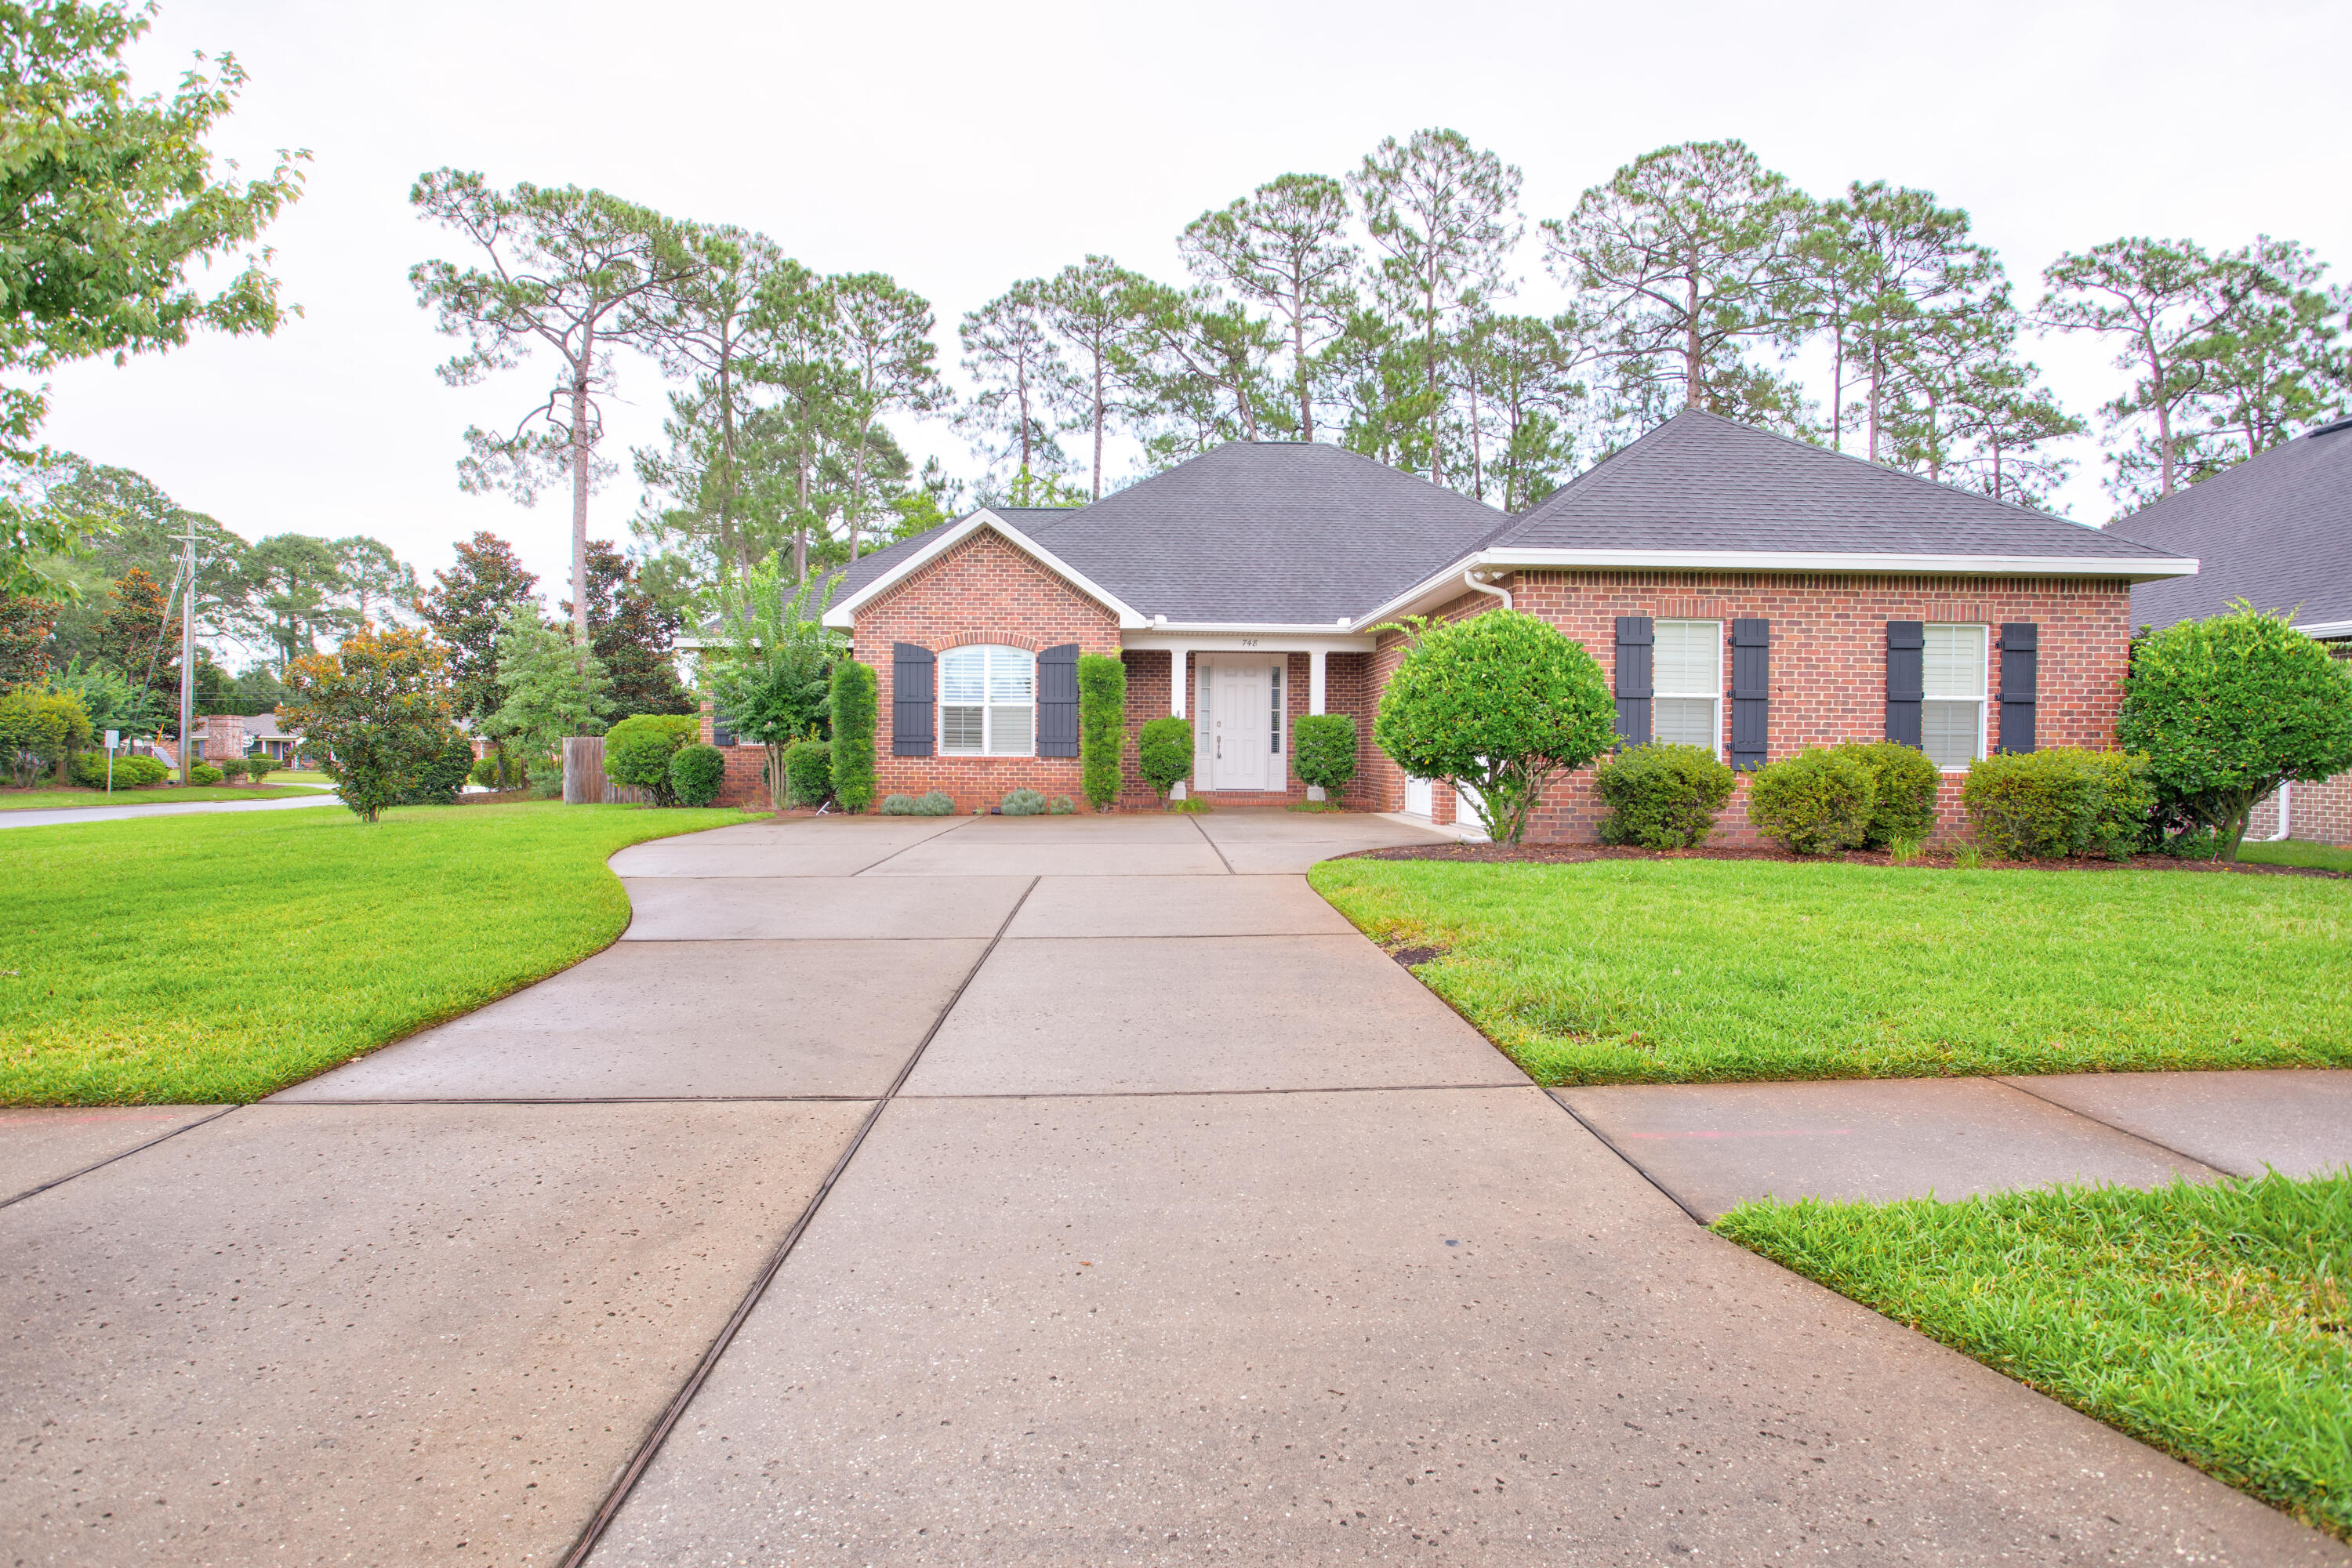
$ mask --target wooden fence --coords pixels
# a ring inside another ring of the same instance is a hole
[[[567,737],[562,743],[563,800],[566,805],[602,804],[643,804],[649,798],[643,790],[615,784],[605,776],[604,769],[604,740],[601,737]]]

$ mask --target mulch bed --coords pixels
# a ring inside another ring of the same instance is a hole
[[[1885,851],[1855,851],[1803,857],[1773,847],[1707,847],[1659,851],[1630,847],[1558,843],[1451,843],[1370,849],[1335,858],[1388,860],[1432,860],[1484,863],[1577,864],[1602,860],[1705,860],[1863,865],[1906,870],[1941,870],[1957,868],[1949,857],[1928,856],[1898,865]],[[2321,868],[2251,863],[2227,863],[2145,854],[2124,863],[2092,858],[2048,862],[1983,859],[1977,869],[2074,871],[2154,870],[2277,875],[2343,879],[2352,874]]]

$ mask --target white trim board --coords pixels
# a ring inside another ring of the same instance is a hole
[[[990,510],[981,508],[845,599],[827,608],[821,624],[837,629],[854,628],[856,610],[940,557],[983,527],[996,532],[1009,543],[1113,612],[1122,631],[1147,629],[1152,622]]]

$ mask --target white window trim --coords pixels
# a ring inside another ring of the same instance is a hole
[[[1663,617],[1653,620],[1653,649],[1654,653],[1652,731],[1653,740],[1656,739],[1654,701],[1662,697],[1691,700],[1704,696],[1712,700],[1712,752],[1719,762],[1725,752],[1724,688],[1725,684],[1725,626],[1723,621],[1685,617]],[[1711,626],[1716,655],[1714,689],[1708,692],[1669,692],[1657,685],[1654,662],[1657,626],[1663,625],[1693,625]]]
[[[1923,644],[1925,628],[1936,626],[1956,626],[1975,629],[1979,635],[1979,681],[1977,694],[1978,718],[1975,758],[1957,765],[1937,764],[1939,774],[1965,775],[1974,761],[1990,755],[1990,672],[1991,662],[1991,628],[1989,623],[1924,623],[1923,627]],[[1922,704],[1934,701],[1967,701],[1969,698],[1928,697],[1923,693]]]
[[[937,699],[935,702],[935,755],[940,758],[994,759],[1034,758],[1036,754],[1038,719],[1036,652],[1009,644],[962,644],[941,651],[937,657]],[[1029,713],[1027,750],[1017,752],[997,752],[987,749],[991,731],[990,713],[997,708],[1017,708],[1024,705],[987,701],[987,653],[999,648],[1025,655],[1030,664],[1030,700],[1025,706]],[[947,701],[947,661],[953,656],[977,650],[982,655],[982,701],[977,704]],[[945,713],[950,706],[961,709],[977,706],[982,715],[982,749],[978,751],[950,751],[945,739]]]

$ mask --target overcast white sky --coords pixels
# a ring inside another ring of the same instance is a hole
[[[1970,212],[2027,298],[2053,256],[2131,232],[2179,236],[2223,247],[2264,232],[2304,239],[2343,271],[2352,266],[2342,62],[2352,27],[2347,3],[1890,5],[1260,4],[533,4],[416,0],[399,5],[171,0],[133,60],[139,87],[166,89],[194,50],[235,51],[254,79],[219,145],[257,171],[278,146],[312,149],[309,192],[270,234],[288,293],[306,312],[270,340],[206,342],[163,358],[77,367],[56,377],[52,443],[135,469],[244,535],[375,533],[425,570],[447,564],[451,542],[486,527],[511,540],[549,587],[565,572],[568,507],[461,496],[453,471],[467,423],[508,424],[542,394],[543,375],[520,371],[485,388],[450,391],[432,373],[449,350],[415,303],[405,269],[449,243],[412,216],[405,196],[417,173],[447,163],[509,182],[597,184],[677,216],[755,226],[819,269],[884,269],[934,300],[950,363],[955,319],[1006,285],[1097,251],[1171,280],[1181,276],[1172,238],[1189,218],[1287,170],[1345,173],[1383,135],[1446,124],[1522,167],[1530,226],[1641,152],[1685,138],[1738,137],[1817,195],[1867,177],[1927,187]],[[2037,353],[2064,401],[2085,415],[2119,382],[2095,345],[2060,342]],[[625,366],[609,455],[656,435],[663,393],[651,367]],[[595,497],[592,532],[622,540],[637,496],[625,477]],[[2094,443],[2061,505],[2086,521],[2106,518]],[[954,433],[936,425],[906,434],[961,473],[975,468]],[[1557,299],[1528,244],[1529,308]]]

